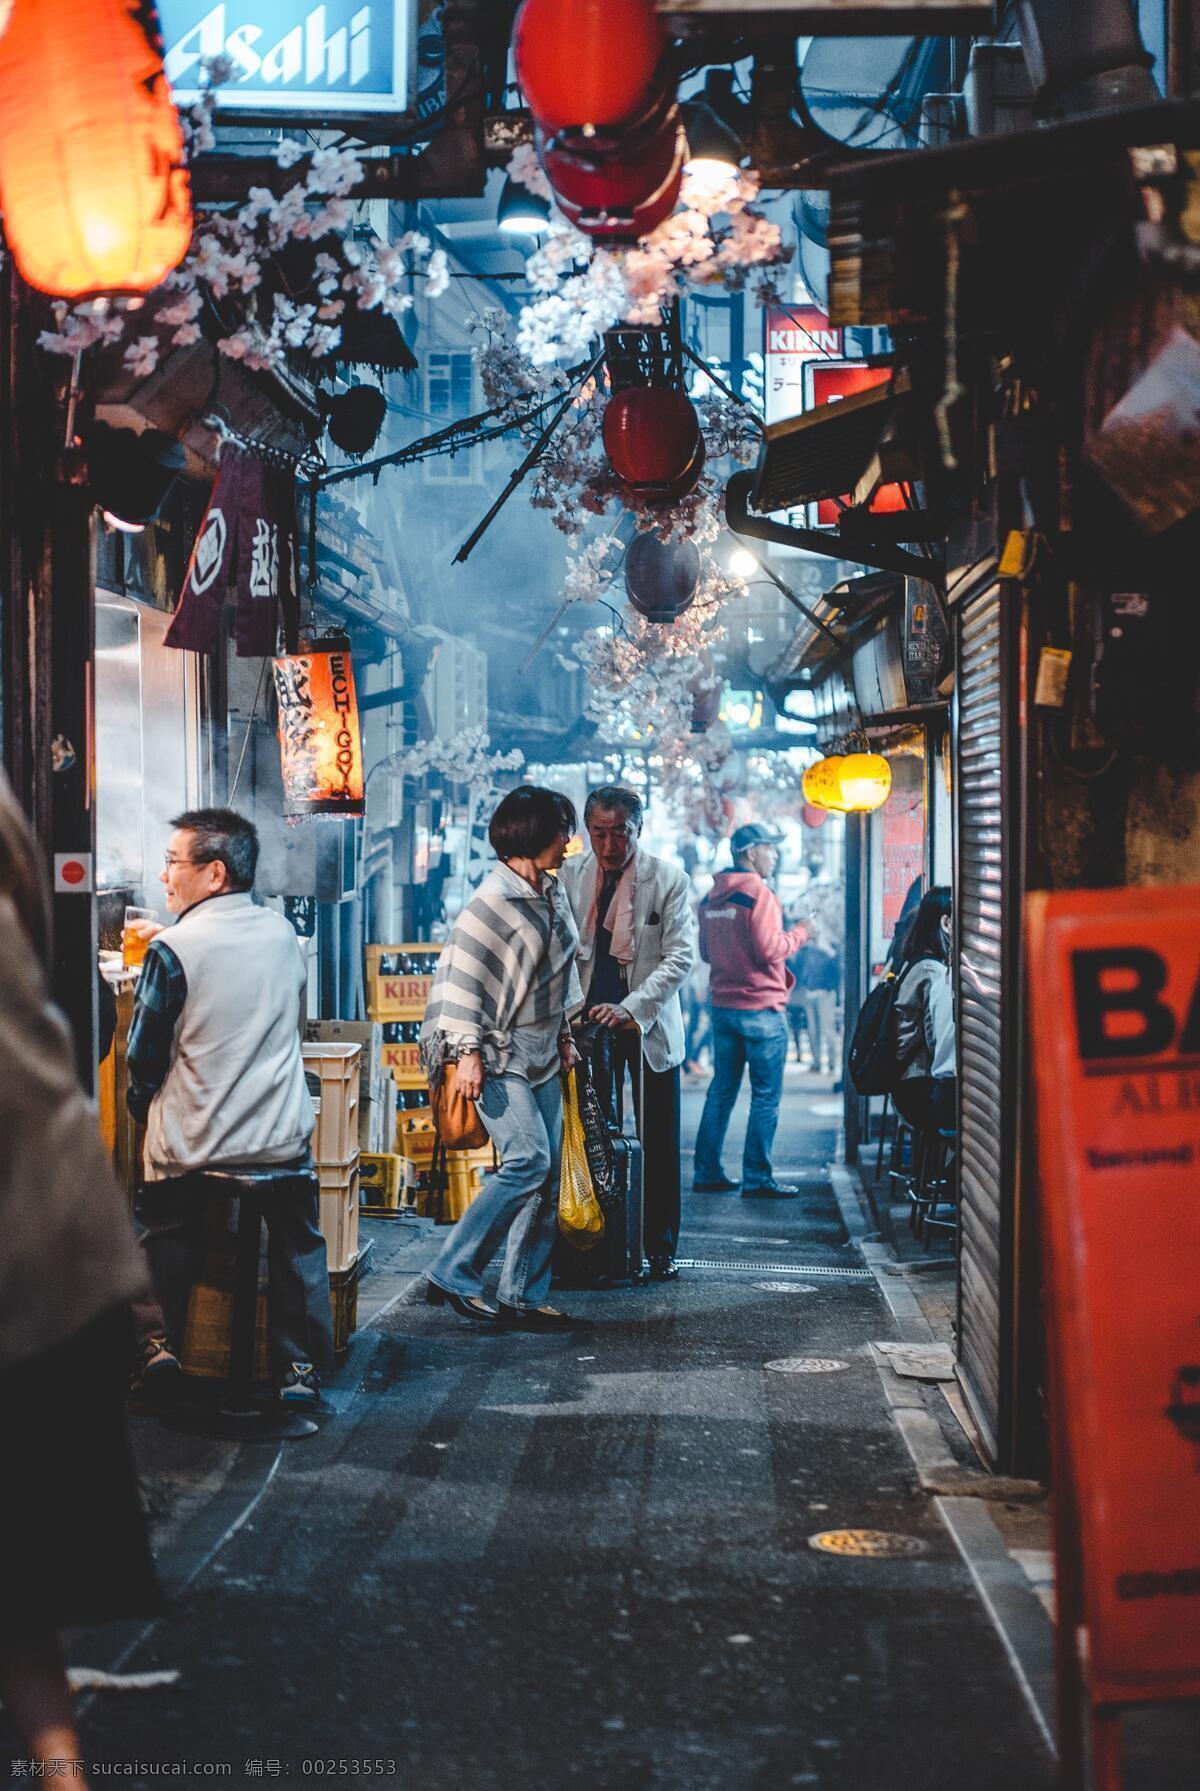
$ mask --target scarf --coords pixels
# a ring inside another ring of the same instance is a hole
[[[637,858],[636,853],[620,874],[607,911],[606,924],[612,938],[611,951],[613,958],[625,968],[632,963],[634,955],[634,895]],[[591,872],[591,891],[580,941],[580,957],[589,960],[594,957],[595,939],[599,921],[598,911],[604,876],[598,862],[594,860]]]
[[[502,1072],[511,1057],[513,1024],[531,990],[545,983],[554,983],[568,1012],[581,1005],[582,995],[574,962],[579,940],[566,896],[553,880],[539,893],[503,864],[493,871],[458,917],[438,963],[420,1034],[421,1063],[432,1080],[463,1047],[480,1048],[488,1072]]]

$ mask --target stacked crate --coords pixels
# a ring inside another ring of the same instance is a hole
[[[404,1205],[424,1214],[431,1210],[429,1183],[433,1157],[434,1135],[427,1080],[419,1057],[419,1036],[440,946],[427,943],[367,946],[368,1012],[383,1028],[381,1061],[398,1089],[394,1167],[376,1157],[370,1172],[376,1189],[396,1201],[395,1211]],[[480,1190],[485,1167],[492,1162],[491,1146],[482,1151],[448,1152],[447,1160],[449,1186],[440,1202],[440,1218],[448,1223],[459,1218]],[[364,1210],[382,1213],[390,1208],[373,1204]]]
[[[320,1228],[326,1240],[330,1273],[343,1273],[353,1266],[358,1254],[359,1180],[358,1118],[362,1044],[349,1041],[310,1041],[301,1046],[306,1070],[318,1074],[321,1084],[320,1107],[312,1146],[320,1187]]]

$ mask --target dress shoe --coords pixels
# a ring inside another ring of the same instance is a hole
[[[670,1281],[679,1278],[680,1270],[673,1255],[657,1255],[650,1258],[650,1280],[655,1281]]]
[[[537,1332],[562,1332],[595,1329],[592,1321],[575,1317],[548,1306],[533,1308],[517,1308],[499,1303],[499,1320],[502,1327]]]
[[[495,1309],[476,1297],[465,1297],[442,1288],[429,1279],[426,1284],[425,1302],[435,1306],[447,1304],[462,1317],[477,1323],[493,1323],[498,1315]]]
[[[779,1183],[773,1181],[753,1187],[747,1186],[742,1189],[743,1198],[788,1199],[798,1198],[801,1191],[798,1187]]]
[[[711,1182],[704,1182],[694,1181],[693,1186],[693,1193],[728,1193],[737,1191],[740,1184],[722,1175],[718,1180]]]

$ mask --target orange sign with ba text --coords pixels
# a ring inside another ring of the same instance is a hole
[[[1031,896],[1028,903],[1028,970],[1035,1059],[1043,1224],[1047,1260],[1057,1459],[1077,1521],[1090,1698],[1097,1704],[1200,1695],[1200,888],[1136,888]]]

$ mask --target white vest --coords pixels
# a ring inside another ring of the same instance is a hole
[[[300,945],[290,924],[277,912],[255,905],[249,892],[207,899],[190,911],[162,937],[187,976],[187,996],[176,1026],[167,1076],[148,1112],[144,1169],[148,1182],[220,1165],[285,1163],[299,1157],[307,1148],[316,1119],[304,1078],[299,1029],[306,1002],[306,972]]]

